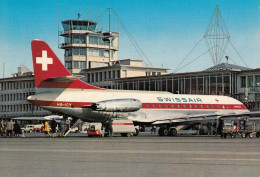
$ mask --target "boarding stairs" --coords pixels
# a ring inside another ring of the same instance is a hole
[[[66,137],[71,131],[73,129],[80,123],[81,123],[81,120],[79,119],[72,125],[74,126],[71,126],[69,130],[66,132],[64,136]]]

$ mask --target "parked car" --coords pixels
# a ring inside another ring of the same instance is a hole
[[[24,127],[20,129],[23,131],[26,132],[33,132],[34,130],[34,125],[33,124],[29,124]]]

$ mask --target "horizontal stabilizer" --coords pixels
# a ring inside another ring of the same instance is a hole
[[[49,78],[43,81],[52,82],[72,82],[78,79],[82,78],[82,76],[66,76],[62,77],[59,77]]]

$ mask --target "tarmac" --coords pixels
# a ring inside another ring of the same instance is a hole
[[[70,176],[81,177],[105,177],[109,176],[114,177],[157,177],[161,176],[188,177],[200,176],[201,177],[260,177],[260,138],[230,138],[224,139],[214,136],[191,136],[161,137],[147,133],[142,133],[137,137],[123,137],[117,136],[110,138],[89,138],[84,135],[77,133],[72,133],[69,137],[57,138],[44,137],[42,133],[27,133],[25,138],[0,138],[0,176],[11,177],[29,177],[33,176],[48,177]]]

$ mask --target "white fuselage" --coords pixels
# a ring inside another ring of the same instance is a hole
[[[152,122],[165,119],[166,118],[170,118],[174,119],[183,117],[200,115],[215,114],[224,114],[231,113],[236,114],[238,113],[249,112],[242,103],[230,97],[224,96],[193,95],[175,94],[167,92],[145,91],[108,90],[84,89],[66,89],[62,90],[54,89],[52,92],[43,92],[28,97],[29,101],[48,110],[65,114],[74,117],[82,119],[83,121],[96,122],[104,122],[111,118],[118,118],[116,117],[125,118],[139,122]],[[96,111],[91,108],[91,104],[106,100],[115,100],[117,99],[138,99],[142,104],[142,108],[134,112],[116,112]]]

